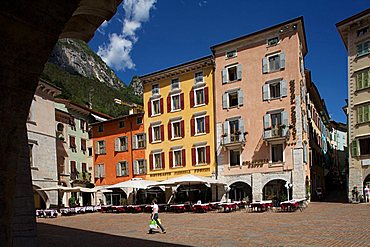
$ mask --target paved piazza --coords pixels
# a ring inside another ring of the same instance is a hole
[[[97,213],[65,217],[59,217],[55,219],[38,219],[38,230],[40,246],[97,246],[101,247],[110,246],[215,246],[370,246],[370,204],[314,203],[310,203],[309,207],[302,212],[284,213],[271,212],[257,213],[248,213],[244,210],[230,213],[218,213],[214,212],[202,214],[196,213],[159,213],[168,234],[147,234],[150,213],[128,214]]]

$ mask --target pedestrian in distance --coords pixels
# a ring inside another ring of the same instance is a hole
[[[167,233],[166,232],[165,230],[158,219],[159,219],[159,213],[158,215],[159,209],[159,208],[157,204],[157,200],[154,198],[152,201],[153,206],[152,209],[151,220],[155,220],[157,225],[159,226],[163,234]]]
[[[368,187],[370,186],[365,186],[364,190],[365,200],[366,203],[370,202],[370,197],[369,199],[370,195],[370,189]]]

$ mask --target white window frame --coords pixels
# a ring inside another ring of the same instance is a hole
[[[275,143],[270,143],[269,147],[270,153],[270,159],[269,163],[272,164],[280,164],[285,163],[285,150],[284,152],[285,148],[285,144],[282,142],[275,142],[277,143],[273,142]],[[278,145],[280,144],[284,147],[282,148],[283,154],[283,161],[281,162],[273,162],[272,159],[272,146],[274,145]]]
[[[370,52],[370,41],[368,38],[368,40],[360,42],[356,44],[356,57],[360,57],[368,55]],[[368,50],[364,52],[363,50],[365,42],[366,43],[368,43]],[[362,46],[362,52],[360,55],[358,52],[358,46],[362,45],[360,46]]]
[[[242,150],[240,149],[231,149],[229,150],[228,151],[228,156],[229,160],[228,161],[229,167],[238,167],[242,166],[242,159],[241,154],[242,156]],[[239,166],[231,166],[231,157],[230,152],[232,151],[239,151]]]
[[[194,75],[194,82],[196,85],[204,83],[204,72],[202,71],[197,71],[199,72],[195,72]],[[200,73],[202,74],[202,81],[197,81],[197,74],[201,74]]]
[[[171,79],[171,81],[170,85],[171,91],[180,90],[180,80],[178,77],[176,78]],[[173,87],[174,83],[177,79],[178,88],[175,88]]]
[[[195,136],[199,135],[203,135],[206,134],[206,123],[205,119],[206,115],[200,115],[202,116],[198,116],[194,117],[195,121]],[[198,132],[198,123],[197,119],[200,119],[198,118],[202,118],[204,119],[203,124],[204,122],[204,132]]]
[[[171,140],[181,139],[182,138],[181,127],[181,121],[183,120],[174,120],[176,121],[171,121]],[[175,123],[179,123],[180,133],[181,134],[177,137],[174,136],[174,128],[175,130],[174,125]]]
[[[277,53],[271,54],[267,56],[266,55],[268,69],[268,73],[273,72],[279,71],[281,70],[280,57],[281,52]],[[277,69],[271,70],[270,64],[270,60],[268,60],[272,57],[275,57],[273,56],[277,56],[279,60],[279,69]]]
[[[121,175],[117,175],[118,177],[122,177],[129,176],[129,163],[126,161],[120,161],[118,162],[119,166],[120,172]],[[123,170],[122,165],[126,165],[126,169],[124,169]],[[123,171],[125,171],[125,174],[123,174]]]
[[[145,159],[137,159],[135,163],[137,166],[137,168],[136,168],[138,172],[138,174],[133,174],[136,175],[142,175],[146,174],[146,168]],[[143,162],[143,172],[140,172],[140,166],[139,162]]]
[[[145,133],[140,133],[142,134],[136,134],[136,143],[137,141],[136,145],[137,149],[142,149],[146,147],[145,137]],[[143,138],[143,143],[144,143],[143,147],[139,147],[139,141],[138,136],[142,136]]]
[[[227,72],[227,79],[228,79],[227,83],[230,83],[238,81],[237,77],[238,78],[237,72],[238,74],[238,65],[240,64],[231,64],[233,65],[229,65],[225,67],[225,68]],[[229,72],[229,68],[230,70],[231,68],[235,68],[235,72],[236,78],[235,80],[230,80]]]
[[[156,124],[158,125],[154,125],[151,127],[152,133],[152,143],[156,143],[161,142],[162,137],[161,136],[161,124]],[[157,127],[159,128],[159,140],[155,140],[155,132],[154,128],[158,128]]]
[[[269,91],[270,95],[269,100],[280,99],[282,98],[281,85],[281,80],[275,80],[267,83],[269,86]],[[277,97],[272,97],[272,93],[271,86],[275,86],[276,84],[279,88],[279,96]]]
[[[181,106],[182,108],[181,103],[181,97],[179,92],[178,94],[174,94],[170,96],[171,98],[171,112],[174,112],[181,111]],[[179,102],[179,107],[178,109],[174,109],[173,104],[173,98],[175,97],[178,96]]]
[[[182,149],[173,149],[172,151],[173,155],[173,159],[172,161],[173,165],[172,163],[173,168],[183,167],[184,165],[183,163],[182,165],[183,156],[182,158],[183,153],[182,155]],[[180,152],[180,165],[177,165],[176,167],[175,160],[176,160],[175,157],[175,152]]]
[[[225,58],[227,59],[231,59],[237,57],[237,49],[233,49],[231,50],[227,50],[225,53]],[[228,56],[229,53],[233,53],[231,52],[235,52],[233,56]]]
[[[153,163],[153,170],[162,170],[163,168],[162,153],[163,152],[154,152],[152,153]],[[159,155],[160,159],[160,168],[157,168],[156,166],[155,159],[155,155]]]
[[[99,154],[106,154],[106,142],[105,140],[98,140],[97,142],[98,146]],[[104,146],[104,150],[105,152],[101,152],[102,148],[103,150],[102,146]],[[103,143],[103,145],[100,144]]]
[[[160,98],[156,99],[152,99],[151,101],[151,104],[152,108],[151,108],[152,110],[151,111],[152,115],[150,116],[156,116],[161,115],[161,105]],[[158,113],[155,113],[154,110],[155,109],[154,106],[154,102],[158,102],[159,107],[158,108]]]
[[[196,155],[196,166],[198,166],[205,165],[207,160],[206,147],[207,146],[202,146],[204,145],[195,147]],[[201,148],[204,148],[204,163],[199,163],[198,150],[199,149]]]
[[[194,106],[197,107],[206,105],[205,103],[205,87],[202,87],[194,89]],[[197,100],[197,96],[196,92],[202,90],[203,92],[203,100],[204,102],[202,103],[198,103]]]
[[[160,93],[160,88],[158,83],[154,83],[153,85],[152,83],[152,90],[151,88],[152,94],[153,95],[159,95]],[[159,87],[156,88],[157,92],[154,91],[154,87],[157,86]]]
[[[232,90],[225,93],[227,93],[228,109],[232,108],[236,108],[239,107],[239,96],[238,92],[240,89],[236,90]],[[235,106],[230,106],[230,94],[232,94],[235,93],[237,98],[237,105]]]
[[[126,136],[119,136],[121,137],[117,137],[119,141],[119,150],[120,152],[127,151],[128,149],[128,137]],[[122,148],[125,146],[123,144],[122,146],[121,139],[126,139],[126,148]]]

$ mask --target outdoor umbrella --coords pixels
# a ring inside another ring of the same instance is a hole
[[[56,185],[58,186],[50,187],[49,187],[38,189],[38,191],[53,191],[70,192],[76,192],[80,191],[81,187],[68,187],[62,186]]]

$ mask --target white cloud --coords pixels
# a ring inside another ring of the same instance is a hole
[[[207,2],[206,0],[203,0],[199,2],[198,1],[198,5],[201,7],[206,6]]]
[[[110,66],[117,70],[134,69],[135,65],[131,58],[130,53],[132,51],[134,43],[136,43],[138,39],[136,32],[141,28],[143,22],[147,22],[150,17],[150,10],[155,8],[155,4],[157,0],[125,0],[123,3],[123,8],[125,13],[125,17],[122,23],[122,31],[120,34],[114,33],[109,35],[109,40],[108,44],[104,44],[99,47],[98,51],[98,55]]]
[[[105,34],[105,30],[104,30],[108,25],[109,22],[105,20],[97,30],[97,31],[103,35]]]

